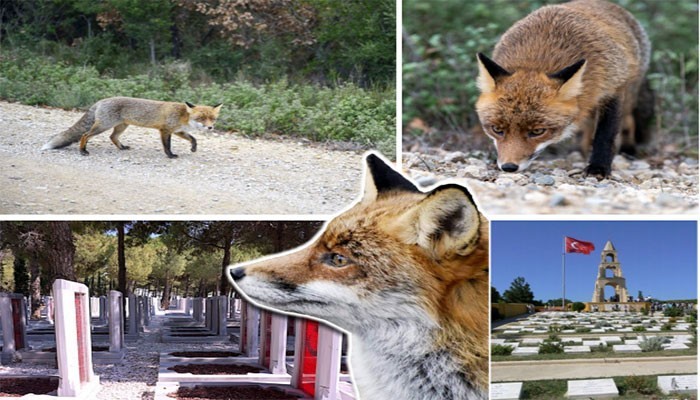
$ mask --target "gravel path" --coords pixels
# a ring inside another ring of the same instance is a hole
[[[403,168],[421,184],[429,184],[450,177],[455,177],[470,187],[484,212],[489,215],[542,214],[698,214],[698,160],[690,158],[634,160],[630,161],[621,156],[614,157],[612,177],[600,181],[594,177],[584,178],[582,173],[586,163],[580,153],[574,152],[565,158],[534,161],[528,169],[521,173],[506,173],[498,170],[493,159],[481,151],[471,154],[459,152],[447,152],[436,148],[421,152],[403,152]]]
[[[156,316],[151,318],[150,326],[143,327],[145,331],[137,342],[126,342],[127,349],[124,361],[121,365],[94,365],[95,374],[100,377],[101,388],[97,396],[97,400],[133,400],[137,399],[148,400],[153,399],[158,375],[160,352],[211,350],[216,351],[236,351],[238,347],[231,343],[223,344],[167,343],[160,342],[160,334],[162,323],[166,317]],[[44,365],[16,363],[0,366],[0,375],[58,375],[58,370]]]
[[[89,142],[90,156],[80,156],[76,145],[57,150],[41,151],[41,146],[52,136],[70,127],[83,113],[0,102],[0,189],[0,214],[137,214],[332,214],[342,209],[355,199],[360,188],[362,157],[360,152],[333,150],[304,141],[249,139],[236,134],[197,134],[198,152],[190,153],[188,142],[174,136],[172,143],[173,152],[179,155],[178,159],[169,159],[164,155],[157,130],[129,127],[121,138],[124,144],[131,146],[131,150],[120,151],[109,141],[109,132],[98,135]]]

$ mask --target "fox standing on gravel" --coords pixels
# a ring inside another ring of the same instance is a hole
[[[79,141],[80,151],[84,156],[89,154],[86,148],[87,142],[91,137],[110,129],[114,128],[110,138],[119,150],[130,149],[119,141],[119,137],[129,125],[159,129],[165,153],[170,158],[178,157],[171,152],[171,136],[175,135],[187,140],[191,143],[191,151],[195,152],[197,148],[196,139],[189,133],[203,129],[212,130],[222,104],[214,106],[195,106],[188,102],[182,103],[167,102],[125,97],[114,97],[101,100],[94,104],[77,123],[67,130],[55,136],[43,146],[42,150],[61,148]]]
[[[488,289],[489,241],[488,222],[478,210],[470,193],[462,186],[451,184],[440,186],[426,193],[418,190],[413,184],[372,153],[366,159],[368,169],[363,200],[327,223],[324,230],[305,246],[284,254],[230,267],[229,271],[238,292],[257,305],[279,311],[307,315],[328,321],[352,333],[351,361],[353,374],[361,399],[376,400],[402,399],[407,400],[440,399],[444,400],[483,399],[488,398]]]
[[[482,93],[475,106],[486,135],[491,137],[497,147],[499,168],[509,173],[525,169],[548,145],[558,142],[582,131],[582,151],[587,154],[592,141],[592,152],[585,173],[606,177],[610,174],[616,138],[622,132],[621,143],[624,148],[633,150],[635,144],[647,140],[640,122],[635,125],[637,99],[650,60],[650,43],[640,23],[628,12],[621,7],[603,0],[578,0],[567,3],[543,7],[514,24],[501,38],[494,50],[492,60],[482,54],[478,54],[479,70],[478,85]]]

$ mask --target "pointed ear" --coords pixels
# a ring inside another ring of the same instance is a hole
[[[547,75],[549,78],[558,80],[562,82],[562,86],[559,88],[558,95],[560,99],[566,100],[574,98],[581,94],[583,87],[582,78],[586,68],[586,59],[581,59],[575,63],[555,73]]]
[[[220,110],[223,104],[224,103],[219,103],[219,104],[212,106],[215,112],[218,113]]]
[[[432,191],[428,196],[399,218],[398,223],[402,225],[399,230],[405,235],[402,239],[408,243],[416,244],[425,249],[436,258],[441,258],[457,254],[462,255],[467,255],[475,249],[479,242],[481,217],[470,193],[462,186],[452,184],[439,187]]]
[[[369,154],[366,158],[366,163],[367,169],[365,175],[365,190],[362,202],[369,202],[374,201],[383,193],[391,191],[399,191],[420,192],[411,182],[398,172],[392,168],[383,160],[375,154]]]
[[[506,70],[482,53],[478,53],[477,55],[479,66],[479,74],[477,84],[482,93],[490,93],[495,89],[496,83],[500,78],[506,77],[512,74]]]
[[[196,106],[191,103],[186,101],[185,103],[189,111],[190,110],[192,109]]]

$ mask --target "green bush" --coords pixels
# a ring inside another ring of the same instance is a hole
[[[663,350],[662,344],[666,343],[666,339],[660,336],[650,336],[648,337],[644,336],[642,340],[639,342],[639,346],[642,350],[642,352],[661,351]]]
[[[628,376],[624,377],[615,378],[615,382],[621,395],[629,396],[635,393],[646,396],[656,394],[658,393],[656,378],[647,376]]]
[[[646,331],[646,328],[643,326],[635,326],[637,327],[633,327],[633,331],[636,332],[642,332]]]
[[[670,307],[664,310],[664,316],[671,317],[679,317],[684,315],[684,313],[682,309],[678,307]]]
[[[540,344],[539,349],[539,353],[542,354],[552,354],[563,353],[564,351],[564,346],[560,343],[558,343],[546,340],[544,343]]]
[[[589,328],[583,327],[579,327],[575,329],[576,333],[588,333],[592,330]]]
[[[574,302],[572,305],[572,310],[576,312],[580,312],[584,310],[585,308],[585,304],[581,302]]]
[[[504,345],[492,345],[491,348],[491,355],[494,356],[507,356],[511,355],[511,354],[514,349],[512,346]]]
[[[605,344],[600,344],[596,346],[591,346],[591,350],[592,352],[607,353],[612,352],[612,347]]]

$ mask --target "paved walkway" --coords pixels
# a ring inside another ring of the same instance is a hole
[[[649,375],[686,374],[697,373],[697,356],[680,356],[678,357],[610,358],[594,359],[548,360],[495,362],[491,364],[491,381],[496,382],[523,381],[558,379],[574,379],[597,378],[632,375]]]

